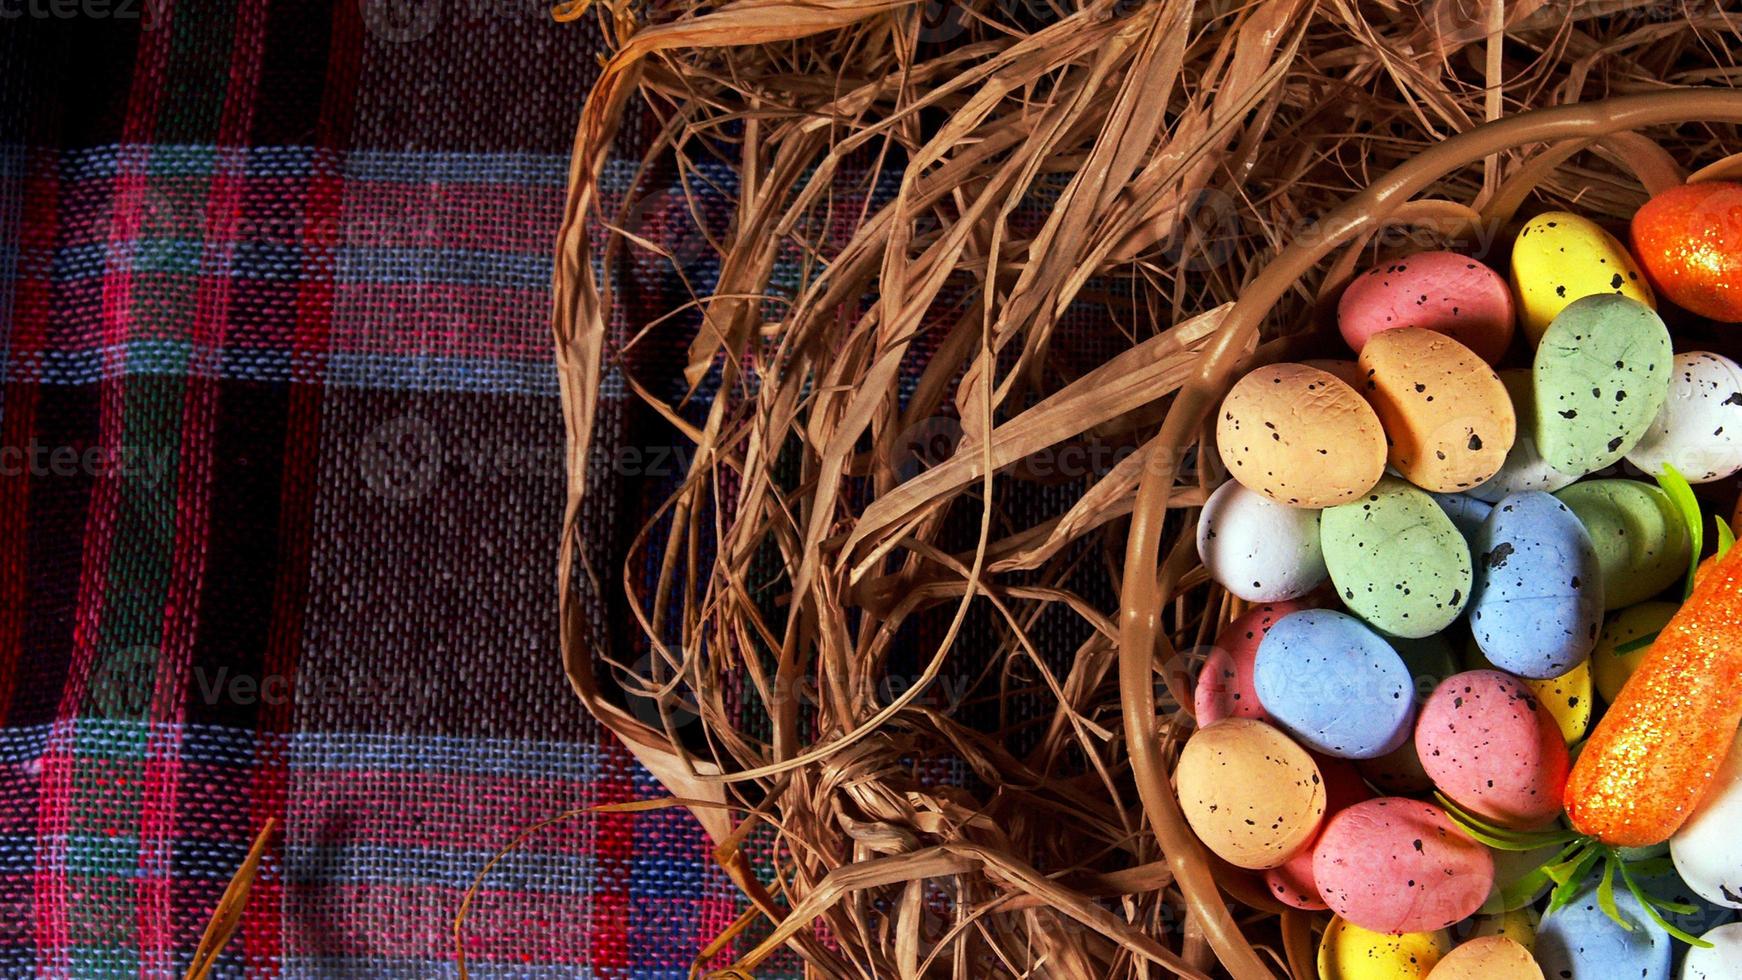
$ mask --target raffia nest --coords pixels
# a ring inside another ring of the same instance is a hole
[[[1336,353],[1321,312],[1354,267],[1385,254],[1442,245],[1491,256],[1519,214],[1558,204],[1600,219],[1624,219],[1657,186],[1736,145],[1736,22],[1715,3],[1217,3],[1019,0],[742,0],[677,9],[578,6],[560,15],[596,17],[617,48],[582,111],[558,253],[554,318],[569,441],[570,495],[561,562],[565,667],[579,695],[706,828],[749,910],[696,964],[740,976],[796,956],[817,976],[1314,977],[1312,915],[1279,907],[1248,876],[1211,859],[1183,825],[1167,775],[1192,725],[1190,687],[1203,648],[1239,609],[1198,569],[1190,532],[1198,505],[1221,478],[1202,420],[1237,370],[1267,358]],[[674,276],[695,267],[627,220],[645,186],[607,203],[598,182],[627,113],[651,114],[642,173],[659,163],[689,187],[721,163],[736,173],[729,226],[699,221],[691,234],[718,260],[718,283],[662,316],[612,336],[612,285],[634,258],[671,257]],[[605,555],[578,530],[602,378],[612,369],[693,448],[683,483],[622,556]],[[717,373],[717,395],[694,412],[653,395],[677,376],[636,377],[635,346],[676,331],[688,345],[687,386]],[[584,613],[583,591],[625,590],[641,643],[613,648]]]

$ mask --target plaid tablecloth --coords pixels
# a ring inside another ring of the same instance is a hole
[[[243,926],[216,972],[224,977],[436,977],[454,974],[450,923],[473,873],[517,830],[564,808],[654,794],[658,787],[579,708],[556,660],[554,565],[562,483],[561,431],[547,322],[549,262],[575,120],[601,46],[594,24],[556,25],[530,0],[3,0],[0,4],[0,602],[0,974],[87,978],[180,975],[223,886],[269,816],[281,822]],[[467,930],[475,977],[682,976],[700,944],[738,910],[687,813],[584,818],[540,834],[492,873]],[[676,476],[634,440],[620,390],[607,391],[605,453],[635,447],[617,485]],[[605,498],[591,504],[601,541],[630,526]]]

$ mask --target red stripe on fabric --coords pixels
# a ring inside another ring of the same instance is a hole
[[[175,946],[176,912],[173,857],[187,676],[193,653],[205,573],[213,479],[213,448],[220,384],[213,379],[229,327],[233,259],[247,178],[244,145],[255,109],[268,9],[266,0],[250,0],[239,5],[230,39],[231,59],[217,135],[217,161],[203,208],[206,227],[194,304],[193,358],[214,361],[209,371],[191,364],[184,390],[179,442],[176,517],[150,718],[141,813],[136,918],[142,972],[172,972]]]
[[[350,192],[351,217],[340,233],[346,247],[409,250],[425,249],[490,251],[546,257],[546,250],[528,248],[533,242],[541,246],[557,233],[559,213],[550,203],[562,194],[565,167],[552,168],[550,183],[506,183],[502,182],[361,180],[354,183]],[[683,207],[683,199],[679,196],[652,202],[676,210]]]
[[[334,351],[406,357],[429,356],[486,359],[508,358],[544,364],[550,355],[535,342],[545,323],[550,291],[545,287],[522,288],[431,283],[345,283],[335,298],[338,308],[348,313],[347,320],[368,326],[355,333],[339,332],[332,342]]]
[[[633,831],[635,816],[628,814],[597,814],[589,836],[593,843],[596,868],[591,920],[589,928],[592,967],[596,970],[631,968],[628,946],[630,919],[629,883],[631,865],[635,851]],[[615,738],[607,736],[601,739],[598,790],[600,802],[623,802],[634,798],[633,774],[635,762]]]
[[[51,255],[59,228],[58,217],[59,195],[52,155],[32,155],[27,163],[28,175],[22,184],[24,205],[19,232],[19,266],[13,300],[7,358],[12,365],[37,363],[45,342],[50,311]],[[6,459],[0,470],[0,723],[8,721],[15,691],[29,594],[27,522],[31,474],[27,459]],[[35,429],[39,388],[33,381],[8,382],[0,420],[0,451],[26,453]]]

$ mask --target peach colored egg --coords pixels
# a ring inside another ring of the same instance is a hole
[[[1415,731],[1416,752],[1436,786],[1461,807],[1501,825],[1519,828],[1537,828],[1560,814],[1569,761],[1566,745],[1555,719],[1521,680],[1497,670],[1476,670],[1454,675],[1443,681],[1423,707]]]
[[[1403,328],[1380,332],[1366,343],[1358,361],[1368,376],[1365,394],[1379,418],[1390,444],[1388,460],[1407,480],[1426,490],[1446,493],[1461,492],[1484,483],[1500,470],[1514,442],[1518,427],[1512,402],[1498,375],[1473,350],[1442,334],[1419,328]]]
[[[1474,939],[1455,948],[1438,963],[1429,975],[1429,980],[1543,980],[1543,974],[1529,951],[1515,941],[1502,936],[1487,936]]]
[[[1365,379],[1364,373],[1354,359],[1315,358],[1305,360],[1300,363],[1332,374],[1358,392],[1364,387]]]
[[[1316,603],[1303,599],[1257,605],[1230,622],[1219,634],[1198,676],[1194,694],[1194,709],[1199,726],[1207,726],[1228,717],[1239,717],[1267,720],[1268,716],[1258,701],[1253,685],[1253,667],[1259,643],[1274,623],[1291,612],[1314,607]]]
[[[1323,910],[1328,908],[1320,896],[1312,874],[1313,842],[1309,842],[1283,865],[1261,872],[1265,885],[1278,900],[1293,907],[1308,910]],[[1364,782],[1355,766],[1348,760],[1313,754],[1326,786],[1326,818],[1374,795]]]
[[[1395,934],[1441,930],[1479,910],[1492,888],[1494,872],[1489,850],[1456,826],[1440,807],[1396,796],[1364,801],[1345,809],[1328,822],[1315,847],[1314,876],[1321,895],[1331,909],[1350,922],[1375,932]]]
[[[1276,728],[1253,719],[1229,718],[1194,732],[1182,750],[1174,773],[1182,811],[1191,828],[1212,852],[1234,866],[1255,870],[1279,866],[1310,840],[1319,827],[1326,805],[1326,790],[1316,764],[1308,753]]]
[[[1257,368],[1237,382],[1222,403],[1217,419],[1217,440],[1220,457],[1236,481],[1276,501],[1298,507],[1320,508],[1353,500],[1371,488],[1383,473],[1385,462],[1385,434],[1371,406],[1356,391],[1330,373],[1298,364],[1278,364]]]
[[[1415,254],[1376,266],[1350,281],[1338,305],[1338,326],[1346,342],[1358,354],[1372,336],[1385,330],[1409,327],[1428,329],[1454,338],[1492,365],[1504,355],[1513,335],[1515,318],[1510,287],[1498,273],[1472,258],[1444,250]]]

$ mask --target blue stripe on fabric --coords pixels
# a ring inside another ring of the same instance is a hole
[[[448,153],[424,153],[414,154],[379,151],[360,151],[350,154],[343,169],[345,177],[363,180],[393,182],[432,182],[448,184],[505,184],[566,186],[568,157],[557,154]]]
[[[463,738],[447,736],[408,737],[367,733],[293,733],[290,737],[290,765],[293,771],[299,769],[385,771],[576,780],[583,781],[597,778],[599,770],[598,747],[592,743]]]
[[[296,843],[286,848],[285,877],[289,883],[308,885],[404,885],[464,891],[496,853],[496,848],[461,850],[390,847],[368,843],[308,845]],[[584,896],[593,893],[594,863],[590,855],[518,849],[504,855],[490,870],[484,885],[488,890]]]
[[[553,260],[550,255],[462,249],[430,249],[358,248],[340,247],[336,275],[337,282],[351,284],[449,284],[537,289],[549,287]]]
[[[304,956],[286,950],[281,968],[284,980],[450,980],[459,976],[456,965],[452,961],[409,958],[370,957]],[[593,980],[597,975],[590,967],[577,964],[547,964],[495,963],[467,954],[467,974],[475,980]],[[688,977],[686,972],[666,973],[646,973],[636,970],[624,975],[613,970],[613,976],[625,975],[637,978],[671,976],[676,980]]]

